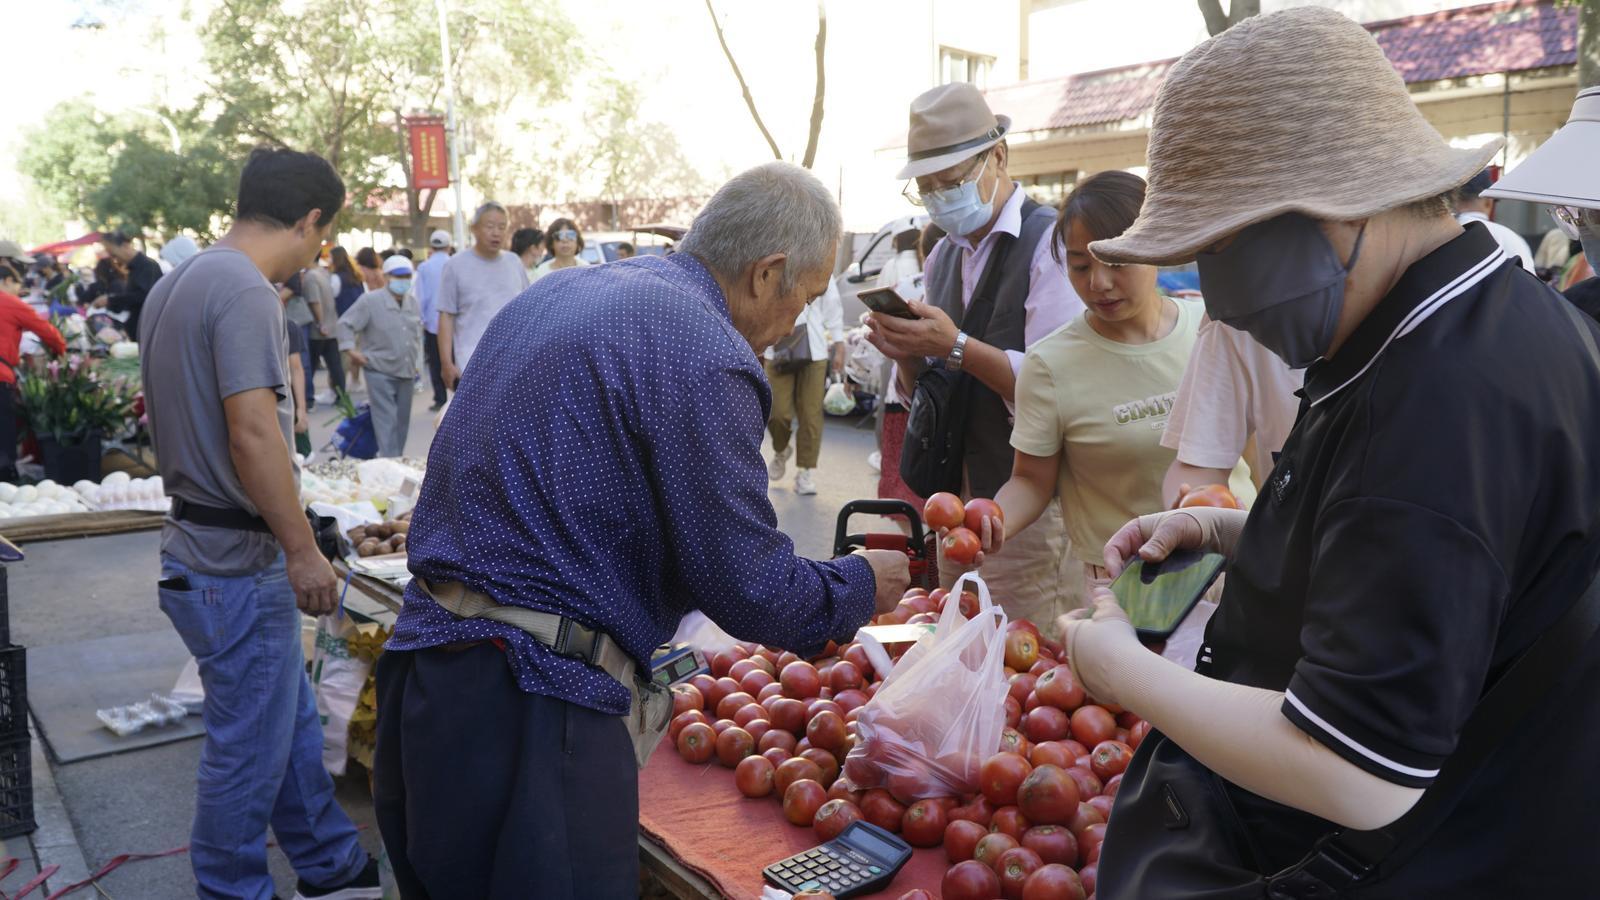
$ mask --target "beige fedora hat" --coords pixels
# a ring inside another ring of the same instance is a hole
[[[1499,138],[1477,149],[1452,149],[1418,110],[1400,77],[1368,30],[1344,15],[1322,7],[1301,7],[1250,18],[1194,48],[1171,68],[1157,97],[1148,149],[1148,191],[1139,217],[1120,237],[1092,242],[1090,250],[1104,262],[1176,265],[1191,261],[1200,250],[1247,226],[1291,211],[1328,221],[1359,219],[1453,190],[1481,171],[1500,148]]]
[[[1011,122],[1008,116],[994,114],[977,88],[966,82],[955,82],[928,90],[913,100],[910,107],[910,122],[907,140],[907,162],[896,177],[910,179],[938,172],[973,157],[1000,142],[1008,132]]]
[[[1546,204],[1600,208],[1600,85],[1582,90],[1579,94],[1567,123],[1517,167],[1509,172],[1482,194],[1486,197],[1515,199]]]

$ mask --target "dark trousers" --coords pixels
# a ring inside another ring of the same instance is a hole
[[[374,761],[374,797],[377,821],[404,900],[487,900],[637,897],[639,865],[637,840],[638,784],[632,747],[623,719],[518,689],[503,652],[487,642],[464,650],[389,651],[377,665],[377,742]]]
[[[0,382],[0,480],[14,482],[18,479],[15,466],[18,443],[18,430],[15,385],[9,382]]]
[[[329,374],[330,389],[341,391],[345,389],[344,373],[337,338],[318,338],[313,336],[308,340],[305,364],[305,372],[307,391],[306,395],[308,408],[312,405],[314,394],[314,378],[319,360],[326,364]],[[312,335],[317,334],[317,325],[308,326]]]
[[[447,401],[447,390],[442,375],[442,366],[439,348],[438,334],[424,331],[424,347],[426,364],[433,390],[433,405],[441,406]]]

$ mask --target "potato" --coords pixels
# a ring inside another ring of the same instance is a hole
[[[366,526],[356,526],[349,531],[348,536],[352,543],[358,545],[364,541],[367,537],[367,530]]]
[[[380,542],[372,538],[368,538],[358,545],[357,550],[360,557],[367,557],[379,554]]]
[[[405,520],[398,520],[390,524],[392,529],[392,534],[408,534],[410,522]]]
[[[406,549],[407,537],[403,532],[402,534],[396,535],[392,540],[396,551],[402,551]]]

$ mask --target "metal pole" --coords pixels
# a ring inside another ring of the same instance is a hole
[[[455,91],[449,44],[447,14],[448,0],[436,0],[436,7],[438,11],[441,59],[447,108],[447,129],[449,136],[449,155],[450,177],[454,191],[454,212],[453,221],[454,243],[459,250],[465,248],[465,222],[460,170],[458,125],[455,110]]]

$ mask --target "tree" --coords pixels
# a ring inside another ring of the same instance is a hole
[[[809,169],[814,162],[824,114],[825,74],[826,16],[823,0],[817,0],[818,29],[814,45],[815,69],[815,85],[806,146],[801,165]],[[767,127],[756,105],[753,95],[729,46],[711,0],[704,1],[712,21],[719,44],[741,89],[743,98],[754,121],[776,159],[784,158],[779,146]]]
[[[1204,17],[1209,34],[1214,37],[1240,21],[1260,13],[1260,0],[1233,0],[1227,13],[1222,10],[1220,0],[1197,0],[1201,12]]]
[[[705,182],[688,162],[671,130],[660,123],[641,119],[639,91],[636,85],[606,75],[597,81],[596,99],[585,118],[585,132],[594,139],[586,151],[580,151],[584,169],[595,175],[600,194],[610,207],[611,229],[619,229],[618,211],[624,199],[692,195],[705,190]]]

